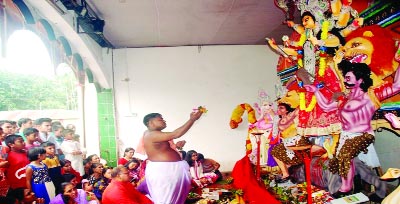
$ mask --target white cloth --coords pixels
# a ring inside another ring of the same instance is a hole
[[[43,142],[47,142],[48,141],[48,137],[47,133],[41,132],[39,132],[39,137],[42,142],[43,144]]]
[[[214,183],[218,178],[218,177],[214,172],[204,173],[203,167],[201,162],[195,161],[193,161],[195,165],[190,167],[190,172],[192,179],[197,185],[197,186],[202,188],[208,185],[209,184]],[[205,184],[200,181],[201,178],[206,178],[208,182],[209,183],[205,183]]]
[[[84,151],[81,148],[79,142],[72,140],[64,140],[62,144],[61,145],[61,149],[65,156],[65,159],[71,161],[71,165],[73,169],[80,173],[81,176],[84,175],[83,159],[82,154],[76,155],[71,154],[76,151],[81,151],[84,155]]]
[[[191,185],[191,177],[189,171],[189,166],[186,161],[168,162],[153,162],[149,161],[146,166],[145,175],[146,181],[150,194],[152,201],[156,204],[184,204],[185,201],[190,191]]]
[[[377,153],[373,144],[372,142],[367,148],[368,152],[366,154],[364,153],[360,153],[358,156],[358,157],[360,160],[365,162],[368,166],[373,168],[381,166]]]

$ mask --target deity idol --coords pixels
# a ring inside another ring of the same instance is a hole
[[[315,86],[306,86],[307,91],[315,92],[319,106],[325,110],[331,110],[338,109],[342,128],[340,139],[338,143],[334,158],[330,161],[329,165],[332,172],[338,172],[342,179],[342,185],[336,194],[346,194],[351,188],[355,170],[352,158],[357,157],[371,167],[375,167],[380,166],[376,153],[373,148],[372,143],[374,139],[371,121],[372,116],[376,110],[380,107],[380,101],[397,94],[400,90],[400,73],[397,71],[394,77],[393,83],[383,82],[381,79],[393,73],[398,67],[398,63],[393,61],[395,53],[395,45],[391,37],[384,29],[377,26],[369,26],[356,31],[348,36],[348,40],[344,47],[341,48],[335,57],[335,62],[340,62],[338,65],[342,76],[343,84],[347,91],[343,96],[339,97],[337,101],[333,101],[323,96]],[[384,198],[385,194],[381,192],[380,198]]]
[[[309,10],[302,10],[302,26],[289,21],[288,25],[294,29],[297,33],[301,35],[299,41],[287,41],[288,46],[280,47],[272,40],[268,41],[271,47],[288,55],[297,60],[297,64],[298,70],[296,74],[287,84],[289,90],[296,90],[299,96],[300,104],[298,134],[308,136],[317,136],[328,135],[332,132],[340,130],[340,123],[338,119],[336,111],[325,112],[316,105],[316,99],[313,93],[309,93],[304,89],[303,85],[308,84],[313,84],[316,86],[322,86],[326,87],[324,93],[326,97],[331,98],[334,93],[341,91],[333,66],[333,61],[330,53],[334,54],[332,50],[345,41],[340,34],[331,32],[332,22],[326,20],[323,13],[329,9],[329,5],[326,1],[320,0],[313,0],[307,5],[301,8]]]

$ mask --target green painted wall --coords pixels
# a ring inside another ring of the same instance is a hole
[[[99,130],[100,138],[99,137],[100,144],[100,157],[108,161],[107,167],[108,166],[116,167],[117,163],[117,150],[115,124],[114,110],[114,106],[113,93],[111,89],[104,89],[97,93],[98,103]],[[90,146],[90,140],[88,144]]]

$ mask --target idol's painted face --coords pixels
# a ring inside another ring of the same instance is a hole
[[[278,112],[277,110],[278,115],[286,115],[288,112],[285,106],[280,105],[279,107],[278,105]]]
[[[304,27],[305,28],[311,29],[315,27],[315,22],[311,16],[306,15],[306,17],[305,15],[302,19],[302,24]]]
[[[263,112],[267,112],[268,111],[272,108],[273,104],[268,102],[263,102],[261,108]]]
[[[354,63],[364,63],[369,65],[371,62],[371,57],[374,50],[374,47],[370,41],[364,38],[360,37],[356,37],[348,41],[344,46],[344,50],[345,52],[344,57],[345,59]]]
[[[346,88],[350,89],[359,88],[361,83],[362,83],[362,79],[357,80],[356,77],[353,72],[347,72],[345,76],[344,77],[344,81],[345,81],[344,83],[346,87]]]

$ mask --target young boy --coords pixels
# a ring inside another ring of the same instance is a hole
[[[64,129],[65,128],[61,125],[52,125],[52,133],[53,133],[52,137],[55,137],[52,139],[54,139],[56,151],[55,153],[57,156],[59,160],[61,160],[65,159],[65,157],[61,149],[61,145],[64,140],[62,133],[62,132]],[[52,142],[51,140],[50,142]]]
[[[40,145],[46,150],[46,157],[42,162],[46,165],[48,169],[49,175],[55,186],[55,190],[56,190],[55,194],[57,195],[58,192],[61,192],[61,183],[65,182],[64,181],[64,178],[61,173],[61,166],[57,156],[55,154],[55,144],[51,142],[45,142]]]
[[[39,147],[40,145],[40,143],[38,141],[39,131],[35,128],[26,128],[23,132],[24,136],[25,134],[26,141],[24,142],[26,142],[25,146],[26,150],[28,150],[35,147]]]
[[[73,130],[67,129],[66,128],[63,132],[64,140],[62,144],[61,145],[61,149],[65,156],[65,159],[71,161],[71,166],[82,175],[84,174],[83,161],[82,154],[84,154],[85,153],[83,149],[81,149],[81,145],[77,141],[73,140],[74,133]]]
[[[7,197],[15,198],[21,201],[24,196],[24,189],[27,188],[26,184],[25,167],[30,163],[27,156],[25,149],[25,144],[21,135],[10,135],[5,138],[5,142],[10,149],[7,159],[9,166],[6,170],[6,176],[10,184],[10,188]]]

